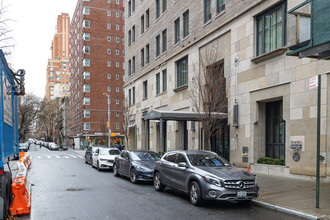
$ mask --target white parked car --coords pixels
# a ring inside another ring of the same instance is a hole
[[[52,142],[49,142],[48,144],[49,148],[48,146],[49,150],[59,150],[59,146],[56,144]]]
[[[117,157],[120,153],[120,151],[116,148],[100,148],[96,150],[92,157],[92,166],[97,168],[97,170],[104,169],[112,169],[115,157]]]

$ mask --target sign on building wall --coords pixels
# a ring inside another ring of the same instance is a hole
[[[318,76],[313,76],[315,77],[309,78],[309,90],[313,89],[318,87]]]
[[[12,105],[11,86],[4,72],[2,73],[3,91],[3,104],[4,118],[4,122],[9,125],[12,126],[13,126],[12,115]]]

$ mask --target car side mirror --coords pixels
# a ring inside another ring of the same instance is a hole
[[[178,167],[182,167],[187,168],[187,166],[186,162],[180,162],[179,164],[178,162]]]

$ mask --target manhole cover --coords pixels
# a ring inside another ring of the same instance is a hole
[[[81,188],[69,188],[65,190],[68,191],[82,191],[86,189]]]

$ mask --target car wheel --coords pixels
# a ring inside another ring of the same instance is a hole
[[[136,170],[133,168],[131,168],[130,173],[130,181],[133,183],[137,183],[137,181]]]
[[[158,191],[163,191],[165,187],[166,186],[162,185],[160,178],[160,176],[159,172],[156,172],[154,175],[153,181],[155,190]]]
[[[97,160],[97,170],[100,171],[99,162]]]
[[[200,185],[197,183],[199,182],[193,181],[190,186],[190,188],[189,197],[192,204],[196,206],[201,205],[203,200],[201,196],[201,192]]]
[[[119,175],[116,165],[117,164],[113,164],[113,172],[114,176],[118,177]]]

